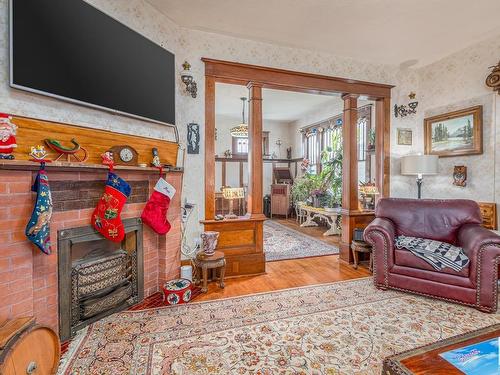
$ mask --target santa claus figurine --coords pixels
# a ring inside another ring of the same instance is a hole
[[[14,156],[12,154],[13,151],[17,146],[15,137],[17,129],[17,126],[11,122],[12,117],[7,114],[0,113],[0,159],[14,159]]]

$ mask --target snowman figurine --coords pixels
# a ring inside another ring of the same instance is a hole
[[[12,117],[7,114],[0,113],[0,159],[7,159],[11,160],[14,159],[14,155],[12,155],[13,150],[17,147],[15,136],[17,130],[17,126],[11,122]]]

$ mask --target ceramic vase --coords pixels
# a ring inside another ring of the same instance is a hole
[[[208,256],[212,256],[214,253],[217,245],[219,234],[219,232],[211,231],[206,231],[201,234],[202,241],[204,253]]]

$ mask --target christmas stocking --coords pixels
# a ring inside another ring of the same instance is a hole
[[[52,214],[52,201],[48,178],[44,170],[43,169],[38,172],[35,182],[32,187],[32,191],[36,192],[37,194],[35,205],[29,222],[26,227],[25,232],[27,238],[37,246],[40,250],[46,254],[51,254],[50,229],[49,225]]]
[[[171,226],[167,219],[167,212],[171,199],[175,193],[175,188],[162,178],[160,178],[157,183],[152,194],[145,207],[141,216],[143,222],[152,228],[157,233],[163,235],[167,233],[170,230]]]
[[[92,215],[92,224],[96,230],[109,240],[116,242],[122,241],[125,235],[123,224],[120,217],[120,214],[127,199],[131,192],[130,185],[125,181],[112,172],[109,172],[105,188],[105,191]]]

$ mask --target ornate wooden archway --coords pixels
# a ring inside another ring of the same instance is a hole
[[[218,248],[225,253],[228,262],[227,275],[244,275],[265,273],[265,261],[263,251],[263,222],[266,218],[263,214],[263,165],[261,144],[262,134],[262,89],[266,88],[324,94],[341,93],[344,101],[343,129],[344,145],[343,171],[342,230],[340,245],[340,261],[352,262],[350,247],[354,227],[365,227],[373,218],[373,211],[362,211],[359,206],[358,193],[356,143],[357,103],[359,96],[376,101],[376,163],[375,180],[381,196],[389,196],[390,186],[390,162],[389,157],[390,135],[390,93],[393,86],[387,85],[285,70],[203,58],[205,65],[205,218],[202,222],[207,230],[220,231]],[[215,221],[215,82],[244,85],[249,88],[249,162],[248,214],[235,220]]]

